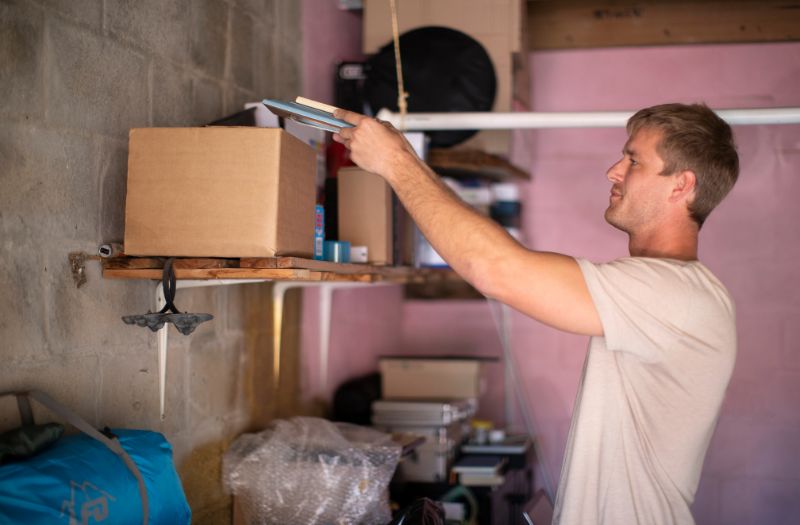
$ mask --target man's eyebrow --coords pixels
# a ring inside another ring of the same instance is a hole
[[[623,154],[626,155],[631,156],[635,156],[636,154],[636,152],[634,150],[627,146],[625,146],[623,150]]]

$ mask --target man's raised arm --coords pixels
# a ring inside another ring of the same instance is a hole
[[[357,165],[386,179],[431,245],[455,271],[483,294],[500,301],[546,324],[565,331],[588,335],[603,335],[602,325],[577,262],[571,257],[559,254],[528,250],[511,237],[501,226],[467,206],[417,156],[403,136],[389,124],[345,110],[337,110],[335,116],[353,124],[354,128],[344,128],[333,138],[351,150],[351,158]]]

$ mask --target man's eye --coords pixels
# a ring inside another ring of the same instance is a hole
[[[628,159],[630,160],[630,163],[633,167],[633,165],[637,165],[639,163],[636,160],[631,158],[632,159]]]

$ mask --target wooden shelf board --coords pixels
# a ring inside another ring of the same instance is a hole
[[[530,174],[507,161],[501,157],[478,150],[458,150],[439,148],[432,148],[428,154],[427,163],[437,174],[455,177],[465,177],[498,180],[530,180]]]
[[[320,280],[319,273],[301,269],[228,268],[175,268],[176,279],[193,279],[197,280],[212,279],[258,279],[281,280],[298,280],[309,281]],[[143,279],[160,280],[162,276],[162,269],[104,269],[102,275],[106,278],[131,279]]]
[[[795,41],[800,40],[800,12],[795,3],[778,0],[742,0],[731,2],[712,0],[625,0],[603,1],[572,0],[568,2],[527,2],[528,47],[532,50],[632,46]]]
[[[291,257],[276,257],[272,258],[175,258],[173,265],[177,279],[193,279],[197,280],[218,279],[263,279],[287,281],[329,281],[352,282],[372,282],[385,281],[402,283],[408,281],[413,274],[413,269],[405,267],[376,266],[365,264],[345,264]],[[102,260],[104,278],[160,280],[162,276],[162,270],[167,257],[131,257],[123,256]]]

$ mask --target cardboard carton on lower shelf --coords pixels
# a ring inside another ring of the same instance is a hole
[[[480,361],[472,359],[393,357],[380,358],[379,367],[382,378],[382,396],[386,399],[459,399],[478,398],[480,394]]]
[[[316,156],[309,146],[280,129],[240,127],[204,127],[200,128],[143,128],[130,130],[124,249],[127,255],[218,257],[270,257],[278,255],[291,255],[311,258],[313,251]]]

